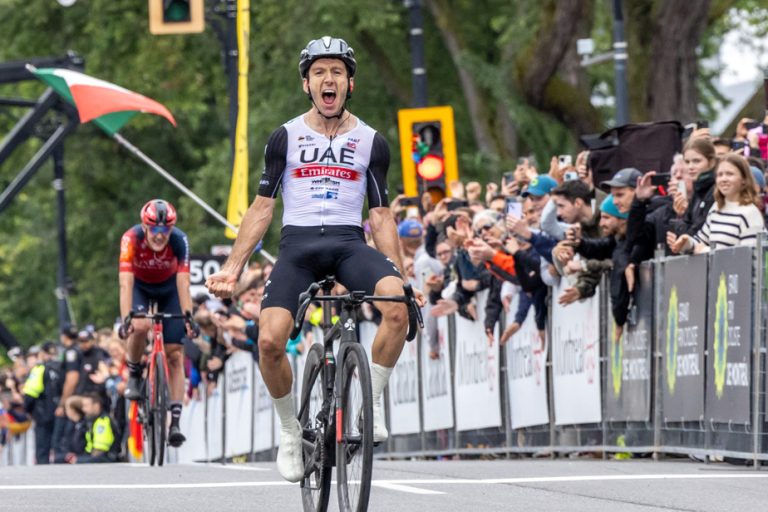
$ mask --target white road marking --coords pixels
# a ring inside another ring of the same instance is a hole
[[[264,472],[273,471],[269,468],[259,467],[255,466],[235,465],[221,465],[212,464],[204,466],[207,468],[213,468],[233,470],[244,471],[249,471]]]
[[[408,493],[418,494],[425,495],[438,495],[447,494],[444,492],[437,491],[425,489],[387,482],[373,481],[372,485],[379,488]]]
[[[704,480],[727,479],[768,479],[768,473],[724,472],[720,473],[662,474],[565,476],[545,477],[532,477],[481,479],[413,479],[373,480],[372,485],[395,490],[399,486],[403,492],[423,491],[422,489],[408,488],[409,485],[472,485],[513,484],[618,481],[657,480]],[[259,482],[227,482],[168,484],[55,484],[45,485],[41,484],[23,485],[0,485],[0,491],[57,490],[114,490],[224,488],[284,486],[295,486],[299,484],[283,481],[263,481]]]

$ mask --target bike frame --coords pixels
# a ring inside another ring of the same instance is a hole
[[[153,390],[156,384],[155,379],[156,354],[160,353],[163,363],[166,382],[169,382],[169,370],[166,356],[164,350],[164,344],[162,319],[152,318],[152,348],[149,357],[148,374],[150,386]],[[150,406],[155,407],[154,398],[154,393],[149,393]]]

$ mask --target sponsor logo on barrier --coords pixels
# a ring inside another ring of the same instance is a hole
[[[616,335],[616,326],[614,322],[612,329],[610,340],[610,348],[611,372],[614,396],[618,398],[621,394],[623,360],[623,350],[624,352],[623,336],[618,338]]]
[[[717,294],[717,299],[715,309],[714,336],[714,374],[715,392],[718,399],[722,398],[724,390],[726,378],[727,355],[728,345],[728,293],[725,274],[724,273],[720,276]]]
[[[666,360],[667,384],[671,394],[674,394],[675,390],[677,371],[678,333],[678,302],[677,287],[673,286],[670,293],[667,319],[666,340]]]

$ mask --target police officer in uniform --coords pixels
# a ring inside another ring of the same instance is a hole
[[[85,455],[72,457],[69,461],[73,463],[97,463],[116,462],[118,458],[120,436],[115,423],[102,406],[102,398],[98,393],[92,392],[83,396],[83,410],[88,420],[85,438]]]
[[[90,329],[85,329],[78,332],[77,362],[67,368],[76,368],[79,373],[77,384],[74,391],[75,395],[83,396],[89,393],[96,393],[102,397],[102,407],[109,410],[109,403],[105,383],[108,376],[107,362],[109,358],[109,354],[96,345],[94,332]]]
[[[39,356],[39,363],[32,368],[23,388],[25,409],[31,414],[34,420],[36,459],[36,464],[50,464],[50,452],[53,445],[56,419],[55,412],[59,404],[63,379],[60,361],[57,360],[57,348],[54,342],[47,342],[42,346]]]

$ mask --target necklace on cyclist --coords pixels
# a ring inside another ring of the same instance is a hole
[[[337,126],[332,134],[328,136],[330,141],[333,141],[341,127],[348,121],[351,116],[351,113],[347,112],[346,118],[345,116],[343,120],[340,121],[340,122]]]

